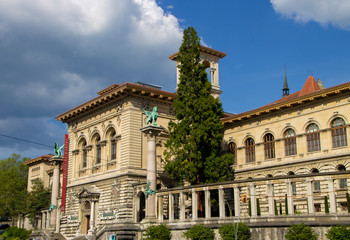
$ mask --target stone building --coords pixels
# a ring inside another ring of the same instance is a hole
[[[164,129],[156,139],[154,151],[157,171],[156,222],[167,224],[172,230],[174,239],[181,239],[181,233],[194,224],[204,224],[216,228],[222,224],[239,221],[244,221],[251,226],[257,239],[283,239],[283,230],[292,223],[305,222],[311,225],[317,223],[322,236],[324,228],[336,221],[340,223],[349,223],[346,195],[348,190],[347,181],[350,171],[348,138],[350,98],[350,82],[327,89],[310,75],[300,91],[290,94],[286,78],[284,85],[282,98],[268,105],[240,114],[226,114],[222,121],[225,129],[223,145],[225,150],[235,155],[235,180],[230,182],[205,185],[189,186],[181,188],[169,188],[168,179],[162,171],[164,143],[168,137],[167,130],[168,122],[175,119],[172,104],[177,94],[164,91],[156,86],[140,83],[114,84],[98,92],[97,97],[57,116],[56,119],[68,124],[69,150],[65,212],[58,216],[59,220],[56,229],[67,239],[85,236],[89,238],[106,239],[112,238],[141,239],[145,225],[146,205],[147,200],[145,195],[149,154],[149,137],[140,130],[146,126],[147,116],[143,110],[149,111],[157,105],[159,114],[157,122]],[[225,53],[205,47],[200,47],[202,62],[210,71],[209,78],[213,87],[213,95],[218,98],[221,92],[219,82],[219,60],[227,55]],[[177,54],[172,54],[169,59],[177,62]],[[217,204],[213,205],[211,199],[216,199]]]

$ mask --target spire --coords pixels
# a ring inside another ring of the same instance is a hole
[[[289,91],[287,79],[286,72],[286,66],[284,66],[284,74],[285,72],[284,79],[284,83],[282,91],[283,91],[283,97],[286,96],[290,95],[289,94]]]

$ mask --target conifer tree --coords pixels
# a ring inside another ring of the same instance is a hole
[[[190,27],[184,30],[183,41],[178,54],[180,80],[177,91],[177,98],[174,103],[176,114],[176,120],[169,123],[170,138],[165,145],[167,149],[165,152],[166,163],[165,168],[170,177],[180,185],[185,181],[194,184],[223,181],[228,180],[232,177],[233,173],[232,166],[234,160],[232,154],[222,154],[221,144],[223,137],[223,126],[219,119],[223,116],[223,110],[220,101],[211,95],[211,84],[208,80],[205,68],[200,61],[200,41],[194,28]]]

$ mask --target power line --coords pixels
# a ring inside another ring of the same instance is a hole
[[[0,137],[1,136],[17,140],[33,144],[42,146],[47,147],[51,149],[53,149],[53,146],[51,146],[47,145],[32,141],[24,139],[11,136],[3,134],[0,133]]]

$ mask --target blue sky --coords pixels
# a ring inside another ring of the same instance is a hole
[[[191,25],[196,29],[204,44],[212,48],[226,52],[227,56],[220,61],[220,84],[223,91],[221,98],[225,112],[238,113],[256,108],[281,98],[285,63],[290,92],[294,92],[301,89],[310,71],[316,79],[321,78],[325,86],[329,87],[350,81],[350,1],[346,0],[229,0],[212,1],[206,0],[98,0],[45,0],[1,0],[0,5],[0,99],[2,103],[0,109],[0,134],[7,135],[53,146],[54,142],[63,143],[63,136],[66,131],[65,125],[56,123],[55,116],[96,96],[97,91],[116,82],[134,82],[139,81],[161,85],[166,91],[175,91],[175,64],[169,60],[168,56],[177,51],[181,41],[183,29]],[[0,137],[0,160],[15,152],[31,158],[52,152],[50,148]]]

